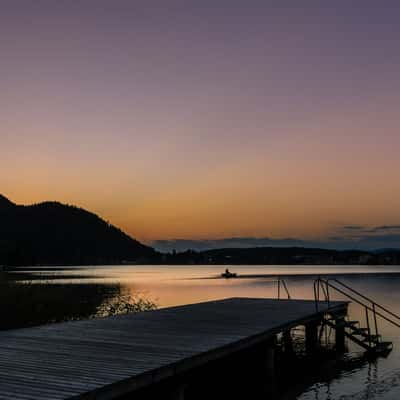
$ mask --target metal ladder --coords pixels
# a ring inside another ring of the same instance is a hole
[[[395,326],[400,328],[400,317],[385,307],[377,303],[363,294],[347,285],[337,279],[327,279],[319,278],[314,281],[314,292],[315,302],[317,310],[320,302],[325,301],[328,305],[328,311],[330,306],[330,292],[333,291],[339,293],[347,298],[363,307],[365,314],[365,327],[361,327],[359,321],[345,320],[347,319],[336,320],[326,315],[323,322],[334,329],[343,329],[345,336],[369,352],[378,355],[383,355],[387,354],[392,350],[393,346],[392,342],[383,341],[378,328],[378,318],[385,320]]]

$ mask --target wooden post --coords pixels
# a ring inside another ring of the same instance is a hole
[[[250,349],[248,354],[249,358],[249,362],[248,367],[245,372],[248,382],[248,389],[249,397],[256,398],[261,395],[265,398],[275,398],[276,390],[275,352],[276,342],[276,338],[274,337],[264,342],[256,345]]]
[[[181,383],[177,383],[172,393],[171,400],[184,400],[185,398],[185,394],[186,386],[188,385]]]
[[[267,380],[272,381],[274,381],[276,377],[275,374],[275,342],[273,341],[274,342],[269,342],[266,347],[265,356],[265,371]]]
[[[269,397],[274,398],[276,393],[276,364],[275,360],[276,354],[275,349],[276,351],[276,338],[274,337],[273,339],[267,342],[265,348],[263,358],[264,356],[264,367],[262,372],[264,373],[264,381],[262,385],[264,394]]]
[[[305,333],[306,351],[308,354],[312,354],[316,349],[318,345],[318,328],[319,322],[317,321],[311,321],[305,325]]]
[[[294,353],[293,342],[291,334],[291,330],[290,329],[288,330],[283,332],[283,336],[284,350],[287,354],[292,354]]]
[[[345,319],[344,315],[339,315],[341,316],[335,316],[335,323],[336,327],[335,332],[335,347],[338,352],[344,352],[345,348]]]

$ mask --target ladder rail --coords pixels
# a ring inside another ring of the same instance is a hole
[[[381,305],[370,298],[369,298],[358,291],[354,289],[335,278],[333,279],[328,279],[327,282],[333,281],[337,284],[356,294],[360,297],[367,301],[369,301],[373,307],[374,308],[378,308],[400,321],[400,316],[391,311],[382,305]]]
[[[292,299],[291,298],[288,288],[286,284],[286,281],[284,280],[282,280],[282,283],[287,295],[288,299]]]
[[[281,293],[281,284],[285,291],[288,299],[290,300],[291,298],[287,285],[284,279],[281,279],[279,275],[278,277],[277,282],[277,289],[278,293],[277,298],[280,299]]]
[[[375,326],[375,333],[378,337],[379,334],[378,331],[377,316],[375,308],[375,304],[374,303],[372,307],[373,309],[374,324]]]
[[[375,315],[374,320],[378,316],[395,326],[400,328],[400,321],[395,321],[387,316],[376,310],[377,303],[374,302],[376,307],[372,307],[364,303],[352,295],[337,287],[328,280],[325,280],[321,278],[317,278],[317,279],[314,283],[314,293],[316,294],[315,301],[318,310],[319,294],[319,286],[323,287],[324,286],[329,287],[345,296],[360,305],[367,309]],[[326,295],[325,296],[325,300],[328,304],[328,308],[330,305],[330,301],[329,292],[324,291]],[[378,307],[386,310],[386,308],[382,306]],[[351,289],[348,290],[354,291],[357,295],[356,291]]]
[[[369,317],[368,309],[366,308],[365,307],[366,319],[367,326],[368,338],[369,346],[371,346],[372,345],[371,340],[371,333]]]

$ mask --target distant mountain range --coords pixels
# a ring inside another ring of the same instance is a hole
[[[80,265],[133,263],[176,264],[249,265],[298,265],[335,265],[339,264],[380,265],[400,265],[400,251],[396,249],[384,249],[372,251],[340,250],[300,247],[271,247],[227,248],[198,251],[189,250],[180,252],[160,253],[130,237],[119,229],[92,213],[80,208],[55,202],[46,202],[27,206],[17,205],[0,194],[0,265],[16,266],[27,265]]]
[[[83,209],[55,202],[46,202],[28,206],[17,205],[0,194],[0,265],[53,265],[110,264],[126,262],[141,262],[158,256],[155,250],[136,241],[114,226],[105,221],[96,215]]]

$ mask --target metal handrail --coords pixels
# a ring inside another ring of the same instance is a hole
[[[371,302],[372,302],[372,307],[364,303],[350,294],[332,284],[329,280],[325,280],[321,278],[317,278],[314,282],[314,292],[317,310],[318,309],[319,295],[319,285],[322,289],[325,284],[327,291],[325,293],[325,300],[328,304],[328,308],[330,305],[330,298],[328,290],[329,287],[333,289],[347,297],[358,304],[364,307],[368,311],[372,312],[374,316],[374,320],[376,331],[377,333],[377,327],[376,316],[378,316],[390,323],[400,328],[400,323],[384,315],[380,312],[376,310],[376,306],[383,310],[387,312],[386,308],[369,299],[365,296],[361,295],[360,297],[364,298]],[[345,287],[350,291],[355,293],[355,294],[359,295],[359,292],[349,287],[336,279],[334,281],[340,284]],[[389,312],[390,315],[397,317],[395,313]]]
[[[287,295],[287,299],[289,299],[290,301],[291,297],[288,288],[284,279],[282,279],[278,276],[277,282],[278,284],[278,299],[280,299],[280,295],[281,289],[280,290],[281,284],[285,290]]]
[[[372,305],[372,308],[376,308],[376,307],[387,313],[396,319],[400,321],[400,316],[387,309],[387,308],[377,303],[373,300],[369,298],[361,293],[345,284],[337,279],[329,279],[326,281],[333,281],[338,284],[344,287],[350,291],[356,294],[365,300],[369,301]]]

